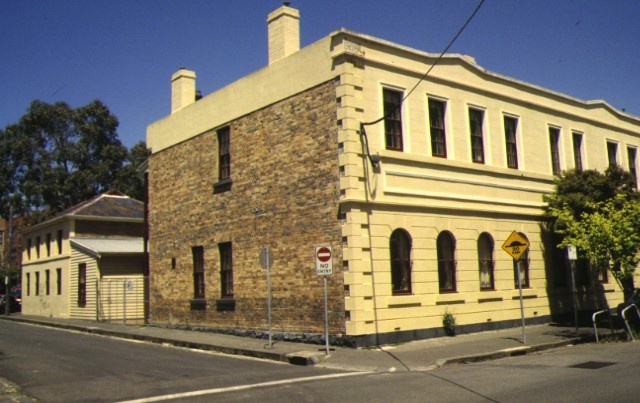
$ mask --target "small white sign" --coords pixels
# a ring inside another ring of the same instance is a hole
[[[577,248],[573,245],[568,245],[567,247],[567,251],[569,260],[577,260]]]
[[[320,246],[315,248],[315,255],[317,274],[319,276],[332,275],[333,264],[332,263],[332,251],[330,246]]]

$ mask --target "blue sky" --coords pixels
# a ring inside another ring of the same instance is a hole
[[[2,0],[0,19],[0,128],[16,122],[34,98],[48,102],[65,101],[75,108],[96,99],[101,100],[120,119],[119,138],[128,147],[146,138],[146,125],[170,113],[170,77],[180,66],[197,71],[197,88],[205,95],[267,64],[266,15],[280,6],[281,0]],[[449,52],[472,55],[485,69],[586,100],[600,99],[640,117],[640,79],[637,72],[640,65],[640,0],[486,0],[479,12]],[[480,0],[291,0],[291,6],[301,10],[301,47],[312,43],[341,27],[432,53],[441,52],[476,6]]]

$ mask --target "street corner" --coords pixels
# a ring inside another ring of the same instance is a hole
[[[285,357],[287,362],[291,364],[305,366],[309,366],[317,364],[323,361],[328,357],[325,353],[317,351],[310,351],[300,351],[286,354]]]

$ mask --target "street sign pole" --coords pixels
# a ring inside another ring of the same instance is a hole
[[[272,343],[271,320],[271,302],[270,279],[270,266],[269,257],[270,251],[268,246],[265,247],[266,251],[266,268],[267,290],[267,295],[268,299],[267,303],[268,317],[268,348],[271,349],[272,347]]]
[[[331,246],[321,246],[315,248],[316,274],[323,277],[324,291],[325,339],[325,345],[326,355],[329,355],[329,333],[328,316],[327,293],[327,276],[332,274],[333,266],[332,262],[333,258]]]
[[[567,249],[568,257],[570,261],[572,289],[573,300],[574,320],[576,336],[578,333],[578,325],[577,302],[577,293],[575,281],[575,274],[577,255],[577,251],[574,245],[568,245]]]
[[[328,317],[327,296],[327,275],[323,276],[324,288],[324,302],[325,330],[325,347],[326,355],[329,355],[329,336]]]
[[[520,308],[521,312],[522,330],[522,343],[526,345],[525,322],[524,307],[523,298],[521,278],[521,259],[515,260],[516,267],[518,286],[519,290]]]
[[[575,281],[575,272],[576,264],[575,260],[571,260],[571,274],[573,301],[574,318],[575,330],[576,336],[578,333],[578,325],[577,304],[577,293]]]
[[[526,345],[525,324],[525,320],[521,272],[522,258],[526,256],[526,253],[529,247],[529,241],[522,235],[515,231],[513,231],[501,247],[514,259],[514,264],[516,272],[517,283],[519,291],[519,293],[522,326],[522,343]]]

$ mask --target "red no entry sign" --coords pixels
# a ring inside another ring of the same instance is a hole
[[[316,266],[318,276],[328,275],[332,275],[332,252],[331,247],[324,246],[320,246],[315,248]]]
[[[326,262],[330,260],[331,258],[331,250],[327,247],[320,247],[317,251],[317,259],[321,262]]]

